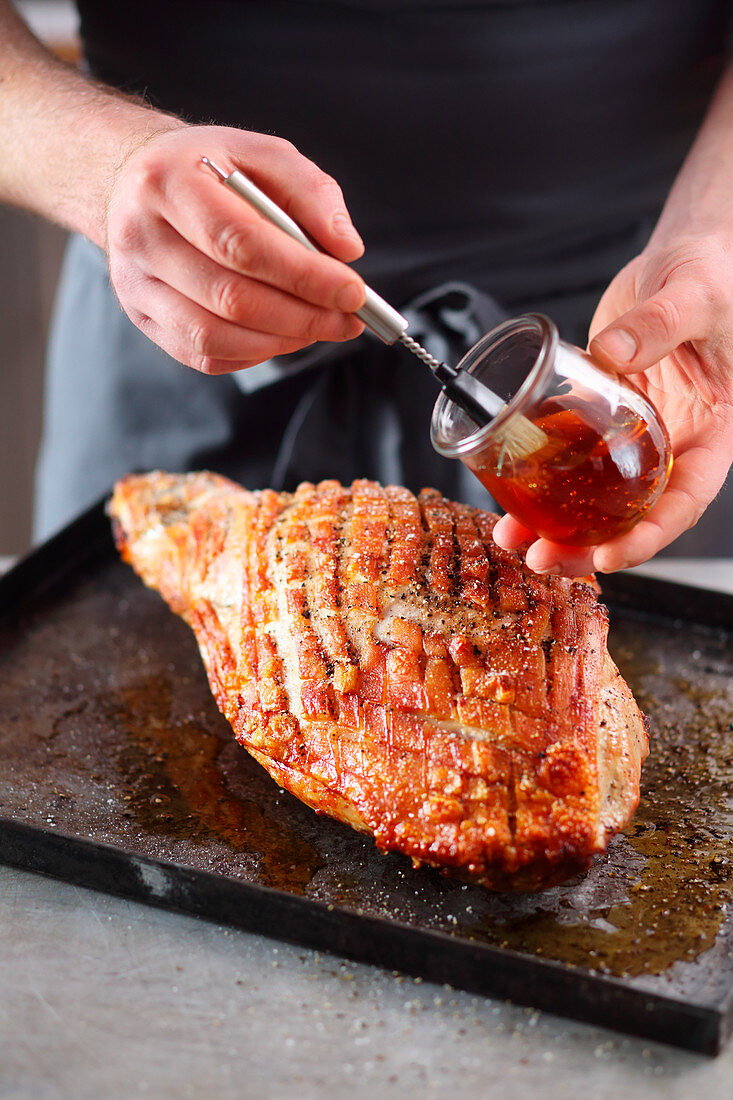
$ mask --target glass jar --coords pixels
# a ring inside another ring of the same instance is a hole
[[[587,353],[560,340],[555,324],[540,314],[531,314],[504,322],[479,340],[459,363],[500,396],[506,405],[486,426],[480,428],[442,392],[435,404],[430,437],[437,452],[464,462],[502,507],[537,535],[565,545],[593,545],[629,530],[661,495],[671,472],[672,458],[668,434],[652,402],[628,380],[599,365]]]

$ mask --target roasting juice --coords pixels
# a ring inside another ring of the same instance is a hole
[[[611,424],[604,422],[602,431],[595,427],[592,408],[568,407],[553,398],[544,401],[538,413],[526,415],[546,435],[546,443],[528,454],[510,438],[491,441],[485,450],[465,461],[499,504],[538,535],[558,543],[570,545],[593,545],[628,531],[656,499],[670,472],[672,457],[655,442],[644,419],[628,407],[619,408]]]

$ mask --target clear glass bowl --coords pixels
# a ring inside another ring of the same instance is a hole
[[[463,461],[501,506],[538,535],[565,545],[593,545],[629,530],[661,495],[671,472],[672,457],[668,434],[653,404],[628,380],[598,365],[587,353],[560,340],[555,324],[540,314],[531,314],[505,322],[487,334],[464,357],[459,364],[501,396],[506,406],[481,429],[443,393],[436,400],[431,423],[431,440],[438,453]]]

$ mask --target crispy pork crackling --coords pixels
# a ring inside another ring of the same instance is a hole
[[[250,492],[210,472],[178,476],[159,472],[122,479],[109,506],[121,556],[193,627],[218,705],[243,746],[279,784],[314,809],[373,835],[377,845],[496,889],[532,890],[548,886],[584,869],[629,820],[638,803],[641,762],[648,751],[644,718],[606,649],[607,616],[593,583],[534,575],[516,554],[498,549],[490,536],[497,517],[447,500],[430,488],[419,494],[362,480],[347,488],[334,481],[301,485],[295,493]]]

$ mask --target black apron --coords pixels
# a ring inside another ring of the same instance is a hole
[[[454,360],[500,316],[539,308],[557,320],[563,336],[584,346],[595,305],[609,281],[643,246],[699,124],[726,57],[730,6],[726,0],[562,0],[468,3],[208,0],[129,0],[123,5],[81,0],[82,32],[89,68],[100,79],[195,121],[213,121],[284,136],[338,180],[367,249],[357,268],[377,290],[409,315],[429,344]],[[475,504],[487,498],[460,465],[433,454],[427,434],[435,387],[426,369],[404,351],[386,348],[367,336],[352,344],[279,360],[232,377],[206,378],[176,364],[141,336],[115,305],[100,252],[76,240],[67,258],[50,346],[46,425],[38,479],[38,534],[46,533],[107,488],[111,480],[132,467],[216,468],[252,487],[293,487],[300,479],[373,477],[418,488],[427,483]]]

